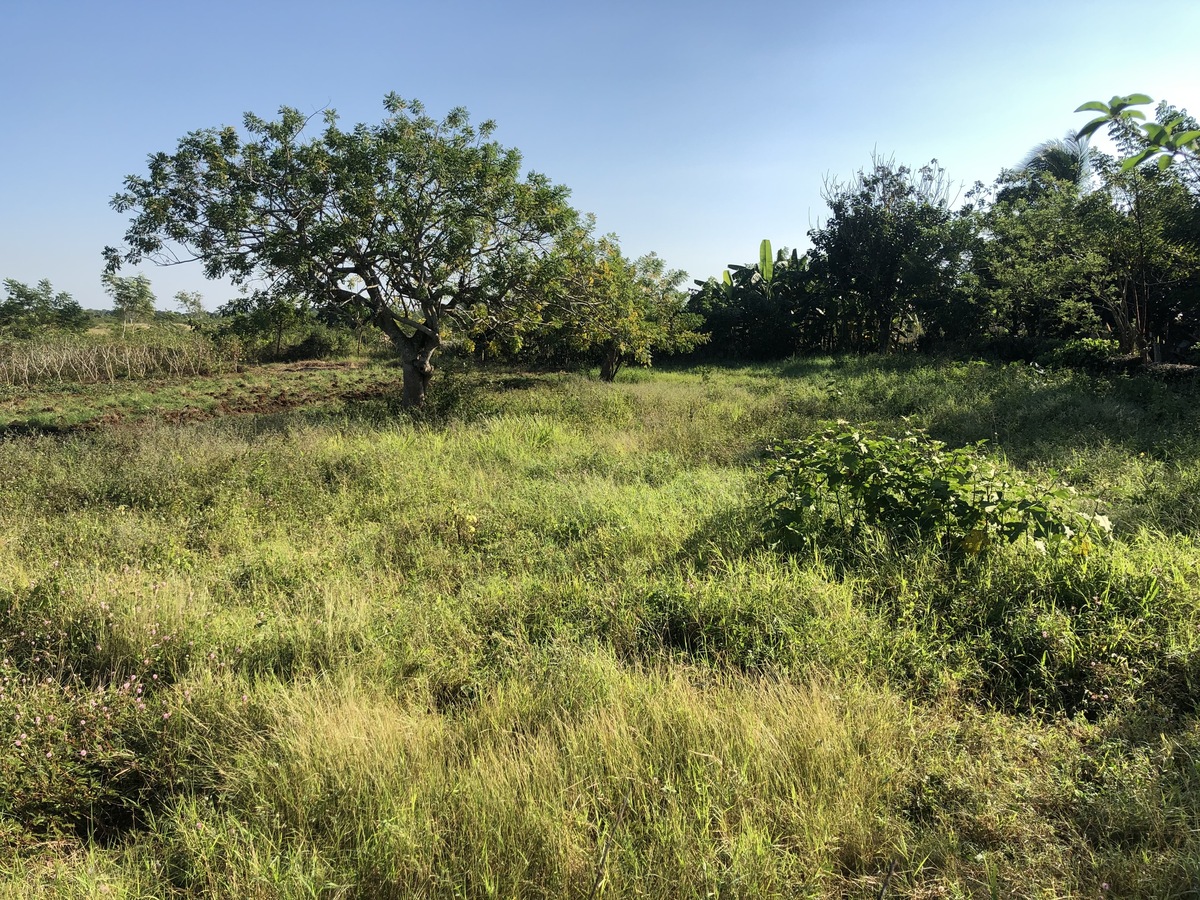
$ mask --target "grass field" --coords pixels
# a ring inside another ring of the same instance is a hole
[[[83,385],[43,382],[30,385],[0,385],[0,433],[61,432],[145,421],[175,423],[197,421],[221,416],[276,412],[301,407],[317,407],[387,395],[397,374],[386,366],[361,362],[308,362],[247,366],[235,371],[188,379],[158,378],[127,379]]]
[[[399,411],[387,390],[399,372],[376,364],[304,371],[282,368],[161,385],[158,394],[104,386],[5,397],[0,450],[0,897],[880,897],[1194,897],[1200,884],[1200,385],[904,358],[800,360],[777,366],[629,372],[611,386],[580,375],[451,372],[435,383],[431,409],[416,418]],[[767,531],[769,444],[813,433],[839,419],[897,433],[917,425],[953,447],[986,438],[988,454],[1032,479],[1072,484],[1079,511],[1109,516],[1115,537],[1088,554],[1042,553],[1027,540],[964,559],[931,542],[902,545],[877,534],[855,553],[783,553]]]

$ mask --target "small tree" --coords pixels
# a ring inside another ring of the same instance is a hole
[[[318,324],[309,304],[303,300],[270,294],[256,294],[240,297],[225,304],[218,310],[222,316],[227,318],[229,330],[240,337],[259,344],[265,340],[268,347],[267,351],[256,350],[257,355],[277,360],[284,357],[284,339],[295,338]]]
[[[102,276],[106,291],[113,297],[114,306],[113,311],[122,324],[122,336],[129,324],[142,321],[154,317],[156,298],[151,289],[149,278],[143,274],[129,277],[121,277],[107,272]]]
[[[573,312],[559,324],[568,342],[579,354],[599,359],[601,380],[612,382],[625,363],[650,364],[654,353],[688,352],[708,339],[698,332],[703,317],[686,311],[687,294],[679,288],[687,273],[667,269],[663,260],[651,253],[631,263],[621,253],[613,235],[594,240],[588,238],[580,244],[570,258],[559,288],[566,291],[565,301],[555,305]]]
[[[340,130],[334,112],[326,112],[324,132],[308,140],[303,136],[311,118],[285,106],[274,122],[247,113],[243,120],[245,136],[232,127],[191,132],[181,140],[174,154],[155,153],[146,176],[130,176],[112,204],[119,212],[133,212],[124,253],[106,248],[110,268],[147,257],[159,262],[199,259],[208,278],[227,276],[239,284],[259,277],[274,296],[307,298],[319,307],[353,306],[364,310],[395,346],[403,373],[405,404],[423,403],[446,324],[484,314],[523,319],[536,296],[525,289],[538,261],[577,217],[567,202],[568,192],[535,173],[522,177],[520,152],[489,140],[495,123],[472,126],[464,109],[454,109],[440,122],[426,116],[420,103],[389,94],[384,104],[388,114],[383,123]]]
[[[30,337],[51,328],[67,331],[83,331],[90,325],[90,317],[67,292],[54,292],[50,281],[44,278],[34,287],[12,279],[5,279],[3,283],[8,297],[0,305],[0,329],[16,337]]]
[[[202,296],[199,292],[182,290],[175,294],[174,301],[178,309],[185,315],[192,319],[196,319],[207,315]]]

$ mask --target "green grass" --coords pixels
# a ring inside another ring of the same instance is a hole
[[[807,360],[774,367],[630,373],[611,386],[577,375],[451,374],[416,419],[369,391],[315,407],[175,424],[148,400],[140,426],[8,437],[0,447],[0,896],[253,897],[875,897],[894,864],[886,896],[1187,897],[1200,890],[1199,549],[1200,415],[1195,386],[904,358]],[[851,558],[779,553],[765,535],[765,446],[842,418],[898,432],[905,418],[953,445],[987,437],[1013,467],[1075,484],[1081,509],[1110,511],[1117,540],[1089,557],[1044,556],[1024,542],[963,564],[930,547],[880,543]],[[291,370],[260,369],[248,384],[319,395],[321,384],[290,388]],[[208,382],[177,382],[156,396],[210,396]],[[129,398],[80,392],[83,411]]]

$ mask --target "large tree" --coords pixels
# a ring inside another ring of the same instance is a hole
[[[934,161],[916,170],[876,157],[870,169],[860,171],[849,183],[827,182],[824,195],[832,214],[822,226],[811,230],[813,291],[825,302],[834,305],[842,334],[841,343],[856,350],[872,349],[888,353],[902,328],[918,325],[921,316],[937,315],[944,298],[954,295],[968,265],[970,229],[962,227],[964,220],[950,209],[949,186],[944,170]]]
[[[286,106],[274,122],[247,113],[242,134],[232,127],[191,132],[181,140],[174,154],[158,153],[150,158],[148,176],[131,176],[112,202],[117,211],[134,213],[123,252],[107,248],[110,267],[148,257],[161,264],[199,259],[209,278],[226,277],[274,296],[309,297],[317,306],[359,306],[390,339],[400,356],[405,404],[423,403],[446,323],[539,302],[537,290],[526,290],[557,235],[576,220],[565,189],[532,172],[522,178],[520,152],[490,140],[492,121],[473,128],[464,109],[454,109],[440,122],[426,115],[421,104],[389,94],[384,103],[388,114],[382,123],[341,130],[332,111],[324,113],[324,131],[305,139],[310,118]]]
[[[1200,337],[1200,305],[1197,301],[1197,288],[1200,281],[1200,205],[1179,176],[1183,170],[1176,165],[1162,172],[1155,165],[1144,165],[1121,172],[1106,166],[1105,183],[1114,207],[1113,225],[1105,233],[1112,285],[1106,306],[1108,315],[1125,352],[1137,351],[1145,358],[1159,360]]]

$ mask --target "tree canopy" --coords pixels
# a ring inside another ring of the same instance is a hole
[[[333,111],[324,112],[322,133],[305,138],[312,118],[285,106],[273,122],[248,113],[243,120],[244,135],[232,127],[194,131],[182,138],[174,152],[151,155],[147,176],[130,176],[111,203],[117,211],[133,213],[124,251],[105,248],[110,270],[148,257],[159,264],[198,260],[209,278],[225,277],[267,295],[310,298],[318,306],[359,307],[383,330],[400,354],[406,404],[422,404],[433,370],[431,359],[441,345],[446,324],[530,307],[535,313],[542,301],[531,287],[556,237],[578,220],[564,188],[533,172],[521,177],[521,153],[489,139],[495,127],[489,120],[475,128],[461,107],[438,121],[426,115],[422,104],[388,94],[384,122],[342,130]]]
[[[81,331],[87,328],[91,319],[69,293],[63,291],[55,292],[49,279],[43,279],[34,287],[13,279],[4,279],[3,284],[7,296],[0,304],[0,331],[16,337],[31,337],[50,329],[69,331]]]
[[[956,227],[956,217],[950,207],[945,171],[934,161],[916,170],[877,157],[869,170],[861,170],[849,183],[829,182],[824,195],[832,213],[825,224],[808,232],[814,246],[811,267],[816,291],[839,311],[837,316],[846,332],[840,343],[858,350],[872,348],[887,353],[902,327],[915,324],[921,312],[936,313],[937,307],[950,297],[967,258],[964,233]]]
[[[613,235],[594,239],[587,235],[570,254],[559,286],[563,296],[562,307],[572,309],[575,314],[561,317],[559,329],[570,348],[587,358],[599,357],[601,379],[611,382],[626,362],[650,365],[654,352],[688,352],[708,339],[697,331],[703,318],[686,310],[687,295],[679,288],[687,273],[667,269],[663,260],[652,253],[631,261],[624,257]]]

